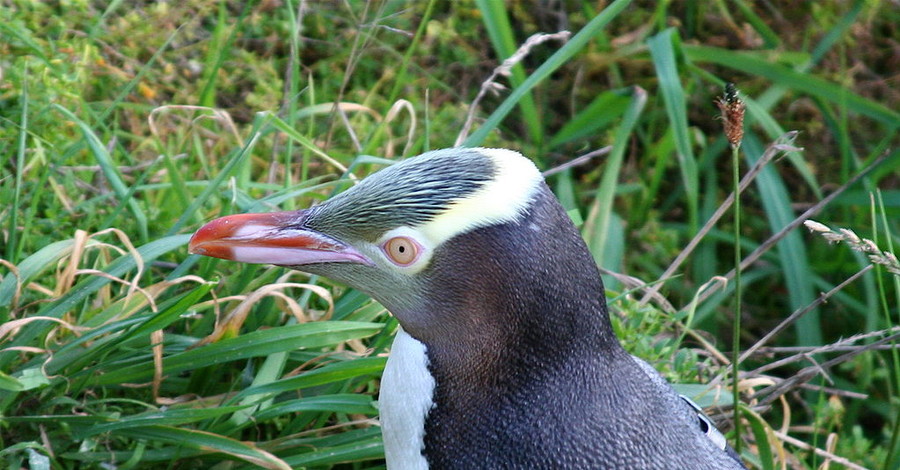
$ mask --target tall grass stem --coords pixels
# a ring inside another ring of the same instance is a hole
[[[739,455],[741,450],[741,432],[739,382],[740,345],[742,292],[740,263],[742,259],[740,240],[741,236],[741,215],[740,180],[740,146],[732,145],[733,186],[734,200],[734,253],[735,273],[734,277],[735,293],[735,302],[733,328],[732,355],[732,370],[735,438],[735,450]]]

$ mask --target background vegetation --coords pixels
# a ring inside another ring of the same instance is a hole
[[[495,1],[302,1],[298,0],[137,2],[3,0],[0,4],[0,274],[0,457],[7,468],[224,468],[376,467],[383,465],[376,407],[378,380],[396,324],[381,307],[353,290],[280,268],[242,265],[187,255],[186,240],[205,220],[231,213],[307,207],[347,187],[346,181],[374,172],[386,162],[454,144],[470,113],[474,119],[465,144],[514,148],[533,158],[581,228],[600,265],[605,269],[615,324],[623,343],[706,405],[721,404],[716,419],[753,468],[898,468],[900,361],[890,335],[898,320],[898,279],[893,251],[898,227],[900,8],[889,0],[799,2]],[[727,82],[736,82],[747,107],[741,175],[763,156],[771,157],[741,195],[742,311],[738,340],[741,357],[741,431],[734,433],[728,377],[734,319],[734,258],[731,211],[702,231],[732,191],[732,163],[714,101]],[[535,33],[573,33],[536,40],[514,65],[485,86],[497,66]],[[834,231],[810,234],[800,226],[807,210]],[[665,271],[681,253],[688,256],[669,273]],[[825,291],[832,291],[826,303],[813,303]]]

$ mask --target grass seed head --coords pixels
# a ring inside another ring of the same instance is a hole
[[[726,137],[733,148],[739,147],[743,137],[743,123],[745,111],[745,103],[740,99],[738,91],[733,83],[727,83],[725,89],[724,95],[716,99],[715,103],[721,111],[721,117],[724,122],[724,129]]]

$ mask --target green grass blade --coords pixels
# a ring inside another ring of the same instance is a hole
[[[203,73],[199,80],[204,84],[200,92],[198,102],[200,106],[212,108],[216,106],[216,85],[218,81],[219,72],[225,59],[230,52],[230,44],[235,33],[239,29],[237,24],[233,25],[230,34],[226,31],[228,24],[228,7],[224,4],[219,4],[217,20],[210,34],[210,46],[207,51],[204,61]]]
[[[630,137],[647,101],[647,94],[643,89],[636,87],[632,91],[632,98],[621,123],[616,132],[613,147],[605,166],[596,197],[587,222],[583,228],[585,238],[592,253],[600,266],[611,268],[603,257],[606,252],[611,230],[611,223],[613,219],[612,208],[625,152],[630,142]]]
[[[135,218],[143,241],[149,238],[147,218],[135,199],[130,197],[131,192],[122,179],[109,153],[98,137],[88,125],[69,110],[57,104],[52,104],[54,108],[58,110],[78,126],[93,156],[122,204],[127,204]]]
[[[811,54],[810,62],[806,68],[805,66],[803,71],[807,70],[814,65],[819,63],[828,51],[843,38],[847,31],[856,21],[866,3],[866,0],[855,0],[850,10],[839,17],[835,24],[814,48]]]
[[[775,455],[773,451],[771,443],[774,439],[773,432],[766,421],[756,413],[751,410],[743,409],[742,414],[750,424],[751,429],[755,438],[756,445],[755,449],[758,454],[758,459],[763,470],[773,470],[777,469]]]
[[[774,140],[785,134],[785,130],[769,112],[756,101],[743,95],[742,99],[745,103],[748,117],[747,122],[759,124],[766,132],[766,134],[770,140]],[[804,159],[803,155],[799,152],[789,151],[784,154],[807,184],[809,188],[820,198],[822,197],[821,191],[821,187],[811,167]]]
[[[888,220],[882,191],[878,190],[875,197],[871,197],[871,216],[873,220],[872,225],[875,229],[873,235],[874,243],[879,244],[879,228],[884,231],[885,244],[889,253],[896,253],[894,246],[895,235],[892,231],[892,227]],[[900,305],[900,276],[894,275],[888,277],[892,281],[894,298],[892,303],[888,298],[890,294],[883,276],[880,274],[883,268],[879,266],[877,272],[876,280],[878,286],[880,309],[884,315],[884,327],[895,327],[898,322],[891,317],[891,305]],[[888,450],[888,454],[883,468],[886,470],[894,465],[900,445],[900,411],[895,406],[891,418],[893,422]],[[891,369],[895,390],[900,390],[900,355],[896,343],[892,342],[889,365]]]
[[[46,246],[24,259],[17,267],[19,274],[19,278],[11,274],[5,275],[0,283],[0,307],[8,307],[14,298],[16,291],[17,283],[24,285],[51,268],[61,259],[71,253],[74,241],[72,240],[61,240]]]
[[[296,468],[317,465],[334,465],[340,463],[369,460],[377,459],[382,457],[384,452],[381,436],[373,435],[368,438],[351,443],[338,446],[330,447],[303,454],[301,456],[285,458],[285,461]]]
[[[232,153],[232,155],[216,177],[212,179],[200,194],[193,200],[191,204],[167,232],[167,236],[178,232],[196,213],[199,208],[203,205],[233,172],[240,163],[244,161],[253,149],[261,136],[260,128],[264,127],[268,120],[268,116],[260,118],[259,115],[254,123],[253,129],[250,135],[239,150]]]
[[[507,59],[515,53],[517,48],[507,12],[507,5],[503,2],[491,0],[476,0],[476,4],[482,14],[482,20],[494,49],[501,61]],[[529,132],[531,140],[539,145],[543,139],[543,129],[540,117],[534,102],[533,95],[529,93],[524,95],[519,105],[523,119]],[[510,80],[514,88],[521,86],[526,79],[524,70],[521,64],[515,64],[511,70]]]
[[[112,281],[110,278],[96,276],[85,279],[78,283],[67,293],[48,305],[40,311],[37,315],[60,318],[89,296]],[[138,253],[146,264],[171,251],[180,248],[188,242],[190,235],[186,234],[162,238],[137,248]],[[23,328],[10,344],[12,346],[29,346],[35,343],[36,338],[45,336],[54,325],[32,323]],[[129,253],[117,259],[104,269],[106,273],[114,277],[121,277],[126,273],[135,269],[136,265],[135,261]],[[6,367],[18,354],[14,351],[2,351],[0,355],[0,368]]]
[[[12,204],[10,210],[6,251],[6,260],[13,264],[17,263],[19,240],[18,215],[23,182],[23,174],[25,167],[25,159],[28,129],[29,96],[28,85],[28,69],[27,62],[23,69],[23,75],[25,79],[22,84],[20,118],[17,140],[16,158],[15,181]]]
[[[155,442],[165,442],[209,452],[220,452],[248,462],[263,468],[282,470],[291,470],[291,466],[273,455],[249,443],[219,435],[202,431],[185,429],[172,426],[154,425],[131,428],[119,429],[119,435]]]
[[[288,378],[260,386],[252,387],[242,391],[237,398],[252,395],[275,394],[351,379],[367,375],[376,375],[382,372],[386,361],[385,357],[366,357],[343,362],[334,363]]]
[[[159,305],[160,313],[134,316],[116,321],[108,322],[93,328],[76,339],[60,347],[49,361],[43,367],[48,374],[55,375],[72,366],[77,371],[85,368],[94,361],[102,362],[102,358],[112,349],[122,347],[135,338],[148,338],[152,332],[166,328],[186,314],[210,291],[214,284],[208,282],[178,296],[168,298]],[[92,320],[101,317],[98,313]],[[88,323],[81,326],[92,326]]]
[[[45,48],[35,39],[32,33],[25,25],[18,22],[9,21],[7,17],[2,17],[3,21],[0,21],[0,32],[4,36],[3,40],[11,44],[17,42],[25,47],[32,57],[38,58],[45,65],[52,69],[53,64],[45,52]]]
[[[275,418],[284,414],[304,412],[331,412],[375,415],[377,411],[370,396],[356,394],[333,394],[307,397],[280,402],[261,411],[254,415],[255,420],[265,420]]]
[[[161,330],[169,326],[188,312],[190,308],[200,301],[200,299],[207,295],[216,283],[205,283],[179,296],[176,301],[166,308],[155,314],[142,324],[133,330],[122,336],[121,342],[127,341],[133,338],[150,334],[154,331]]]
[[[0,371],[0,390],[3,390],[13,392],[17,392],[25,390],[25,385],[20,381],[15,378],[10,376],[4,372]]]
[[[164,43],[156,48],[153,54],[134,76],[119,92],[110,102],[103,112],[99,114],[95,122],[105,123],[112,112],[118,108],[128,95],[132,93],[134,89],[154,67],[154,66],[159,59],[178,35],[183,27],[189,23],[185,23],[169,35]]]
[[[816,46],[813,50],[808,60],[794,68],[799,72],[805,73],[811,70],[814,66],[820,62],[827,52],[841,40],[849,27],[853,25],[861,10],[865,0],[857,0],[854,4],[853,8],[837,22],[835,26],[830,30]],[[758,100],[759,106],[763,109],[767,111],[776,103],[782,99],[788,88],[780,83],[775,82],[769,89],[759,95]],[[770,134],[770,138],[775,138],[776,136]]]
[[[680,79],[675,56],[675,43],[677,39],[674,30],[670,28],[647,40],[659,83],[659,89],[664,101],[669,124],[673,133],[687,202],[689,229],[692,234],[697,230],[699,206],[699,179],[697,165],[690,137],[690,132],[687,119],[686,100]]]
[[[741,13],[748,23],[759,35],[763,39],[764,43],[763,48],[770,49],[778,48],[781,43],[779,36],[767,24],[754,10],[753,6],[742,0],[736,0],[732,2]]]
[[[125,429],[142,427],[150,425],[158,425],[171,426],[194,423],[209,420],[241,410],[245,406],[220,406],[215,408],[186,408],[182,409],[174,408],[126,416],[103,423],[96,424],[76,433],[76,438],[81,439],[98,434],[117,431]]]
[[[276,381],[281,376],[288,361],[289,351],[284,351],[268,355],[254,377],[251,386],[257,386],[262,385]],[[238,427],[253,423],[258,419],[255,417],[257,410],[267,408],[272,405],[272,400],[266,397],[250,395],[243,398],[239,404],[243,406],[248,405],[255,405],[235,413],[228,421],[228,424]]]
[[[479,128],[464,141],[462,146],[469,147],[475,147],[481,144],[485,139],[502,121],[519,101],[534,87],[585,47],[589,41],[611,21],[615,18],[630,4],[632,0],[615,0],[571,38],[569,42],[553,54],[518,87],[514,90],[510,94]]]
[[[370,336],[381,330],[382,325],[377,323],[351,322],[314,322],[256,331],[165,357],[163,362],[164,374],[175,374],[188,370],[212,366],[238,360],[307,348],[318,348],[337,344],[346,341]],[[111,365],[114,370],[106,371],[93,382],[99,385],[115,384],[145,381],[152,373],[144,363],[117,368]]]
[[[304,135],[292,126],[279,117],[274,115],[267,115],[268,121],[273,127],[283,132],[289,137],[314,154],[327,160],[331,160],[331,158],[309,138]]]
[[[416,51],[419,44],[426,35],[427,31],[427,27],[431,19],[437,0],[429,0],[419,21],[418,27],[403,55],[399,66],[394,68],[395,74],[393,85],[386,101],[389,106],[397,101],[407,83],[406,78],[409,70],[413,55]],[[362,154],[371,154],[380,142],[380,137],[384,131],[386,125],[386,121],[382,120],[378,125],[368,142],[363,149]]]
[[[613,90],[601,93],[585,108],[565,123],[561,129],[551,138],[548,147],[554,148],[574,140],[591,137],[611,123],[625,112],[630,101],[630,90]]]
[[[839,105],[845,105],[850,111],[867,116],[892,128],[900,127],[900,113],[881,104],[862,97],[845,88],[814,75],[802,73],[775,63],[755,53],[731,51],[715,47],[695,45],[683,45],[682,50],[689,59],[697,63],[713,63],[752,75],[767,78],[773,82],[797,91],[821,98]]]
[[[788,290],[788,306],[791,312],[800,309],[814,300],[815,294],[810,274],[811,270],[804,243],[800,233],[793,231],[777,244],[777,254]],[[770,228],[774,234],[794,220],[795,216],[791,209],[792,205],[787,188],[775,169],[771,165],[764,168],[756,180],[756,186],[767,217]],[[814,309],[796,322],[797,346],[821,345],[823,337],[819,320],[819,309]],[[753,133],[747,133],[743,147],[748,166],[752,166],[765,150]]]

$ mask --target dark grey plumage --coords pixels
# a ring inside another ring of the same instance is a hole
[[[545,186],[537,194],[526,216],[519,221],[477,229],[447,242],[435,254],[435,261],[425,274],[432,294],[426,308],[436,321],[457,323],[447,329],[480,332],[469,336],[450,335],[442,326],[435,331],[409,332],[427,345],[430,369],[436,380],[435,404],[426,421],[425,454],[432,468],[504,468],[735,469],[744,467],[713,444],[699,430],[696,415],[655,371],[651,377],[637,359],[626,353],[611,332],[600,276],[576,228]],[[464,272],[478,275],[460,276]]]

